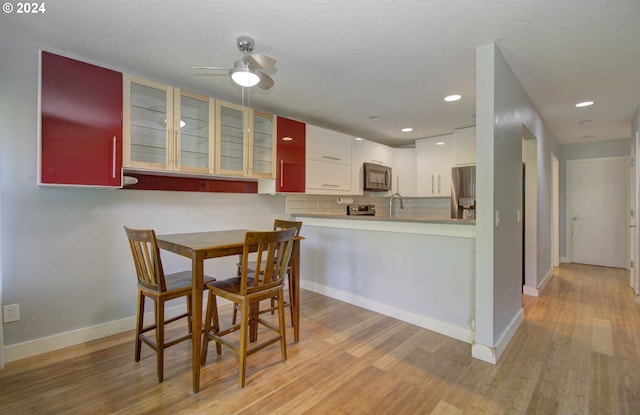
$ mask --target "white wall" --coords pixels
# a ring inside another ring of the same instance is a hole
[[[548,247],[551,242],[551,229],[552,177],[551,154],[559,152],[558,144],[547,128],[508,64],[495,44],[487,44],[476,49],[476,122],[477,156],[477,203],[476,312],[476,339],[473,349],[474,356],[489,361],[496,361],[523,317],[521,303],[522,277],[522,254],[521,249],[522,227],[517,221],[517,211],[522,208],[522,150],[523,126],[537,139],[537,165],[538,199],[537,236],[538,255],[537,272],[539,282],[552,268],[552,259]],[[496,211],[500,216],[500,226],[496,226]]]
[[[135,274],[129,249],[122,226],[152,227],[161,233],[237,228],[270,228],[275,217],[284,215],[284,198],[271,196],[203,193],[87,189],[83,188],[42,188],[36,186],[38,47],[6,36],[0,36],[0,168],[2,195],[2,292],[4,304],[20,303],[21,320],[17,322],[4,324],[4,344],[7,346],[135,316],[136,294]],[[205,271],[209,273],[233,273],[235,258],[207,262]],[[167,253],[164,268],[168,272],[191,265],[186,259]]]

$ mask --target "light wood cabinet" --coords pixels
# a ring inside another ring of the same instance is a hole
[[[217,100],[216,105],[216,153],[215,173],[219,175],[264,178],[275,178],[275,152],[273,115],[237,105]]]
[[[124,82],[124,162],[124,168],[208,174],[213,173],[214,115],[214,100],[208,97],[192,93],[151,81],[125,75]]]
[[[42,185],[68,185],[118,187],[122,187],[122,74],[111,70],[43,51],[41,57],[41,135],[39,145],[39,168],[38,183]]]
[[[306,193],[315,194],[342,194],[351,192],[352,183],[351,157],[351,137],[344,134],[314,126],[307,125],[306,158]]]
[[[417,196],[436,197],[449,197],[451,193],[451,169],[454,164],[455,151],[454,147],[455,141],[453,134],[417,140],[416,145]]]

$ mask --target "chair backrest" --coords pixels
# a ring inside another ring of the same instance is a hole
[[[139,284],[149,289],[161,292],[166,291],[166,286],[164,274],[159,251],[154,230],[140,229],[133,229],[123,226],[127,235],[131,249]]]
[[[276,230],[288,229],[295,228],[296,232],[295,236],[299,236],[303,222],[299,221],[291,221],[280,219],[275,219],[274,221],[274,225],[273,229]]]
[[[244,246],[242,263],[247,265],[250,252],[256,252],[257,257],[255,273],[253,272],[249,273],[248,267],[244,266],[241,273],[241,294],[245,295],[275,287],[279,285],[284,284],[284,280],[291,255],[294,239],[296,235],[296,228],[285,229],[272,231],[251,231],[246,233]]]

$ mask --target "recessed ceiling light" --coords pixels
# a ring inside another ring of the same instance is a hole
[[[370,121],[371,120],[374,121],[382,119],[380,118],[382,117],[375,115],[373,115],[368,117]]]
[[[445,145],[445,142],[443,141],[439,141],[435,143],[436,145],[440,146]]]
[[[413,128],[408,127],[407,128],[403,128],[402,127],[401,132],[409,132],[413,131]]]
[[[355,137],[355,140],[357,141],[361,141],[364,139],[360,137]]]
[[[581,107],[585,107],[593,105],[595,103],[592,101],[586,101],[575,104],[577,105],[575,106],[579,108]]]
[[[590,126],[592,124],[592,120],[583,120],[578,123],[582,126]]]
[[[461,99],[461,95],[455,94],[451,95],[450,95],[444,98],[445,101],[449,102],[453,102],[457,101]]]

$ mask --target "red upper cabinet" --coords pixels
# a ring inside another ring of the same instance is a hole
[[[122,119],[123,97],[122,74],[117,72],[43,51],[41,58],[41,113],[40,184],[55,184],[120,187],[122,183]]]
[[[305,192],[305,153],[306,127],[305,123],[288,119],[278,116],[276,122],[277,150],[276,191],[281,192]]]

